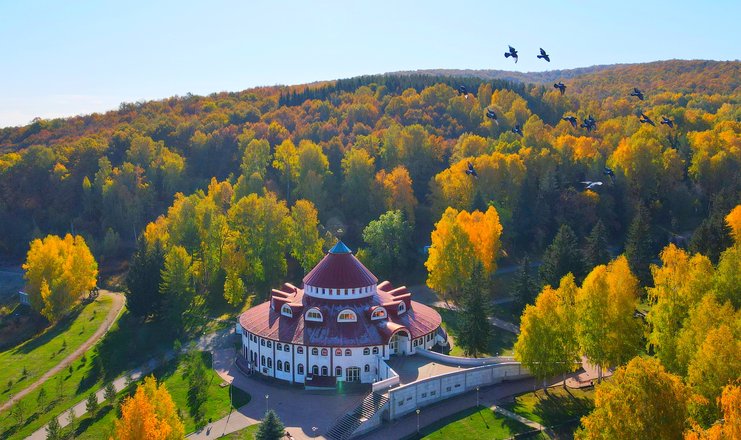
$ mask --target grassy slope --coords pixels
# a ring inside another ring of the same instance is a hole
[[[589,413],[593,409],[594,389],[578,390],[569,389],[565,391],[561,386],[549,388],[547,396],[543,390],[523,394],[516,397],[512,403],[505,404],[501,406],[526,418],[547,426],[558,425],[571,420],[577,419]]]
[[[241,430],[226,435],[218,438],[229,440],[254,440],[256,434],[259,428],[260,424],[253,424]]]
[[[516,340],[516,335],[493,326],[491,332],[492,336],[487,353],[480,356],[483,357],[501,355],[511,355],[513,346]],[[459,312],[441,308],[436,308],[443,320],[443,326],[453,340],[453,346],[450,355],[455,356],[464,356],[462,348],[454,343],[460,329],[461,321],[461,316]]]
[[[528,427],[516,421],[497,414],[487,407],[480,406],[468,409],[442,419],[435,423],[421,430],[421,437],[425,439],[463,439],[468,438],[485,439],[503,439],[511,437],[515,434],[528,431]]]
[[[37,337],[9,350],[0,353],[0,388],[0,402],[6,402],[12,394],[28,386],[85,342],[98,328],[105,318],[112,305],[112,299],[105,297],[100,297],[91,303],[84,306],[79,313],[55,325]],[[22,371],[26,367],[28,375],[22,378]],[[8,389],[7,385],[10,379],[14,384]],[[66,340],[66,348],[62,347]]]

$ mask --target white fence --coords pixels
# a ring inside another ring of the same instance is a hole
[[[398,374],[381,359],[379,357],[379,376],[385,379],[373,383],[372,387],[372,391],[375,392],[384,391],[389,388],[396,386],[400,383],[400,379]]]
[[[424,349],[418,348],[417,347],[416,354],[445,364],[470,367],[512,362],[514,362],[514,357],[510,356],[503,356],[480,358],[475,358],[451,356],[442,354]]]

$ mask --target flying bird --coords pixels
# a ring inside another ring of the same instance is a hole
[[[518,134],[521,136],[523,136],[523,133],[519,124],[516,124],[511,130],[513,133]]]
[[[585,189],[591,189],[597,186],[600,186],[604,183],[600,181],[583,181],[579,183],[581,183],[585,185]]]
[[[662,121],[659,123],[661,124],[669,126],[669,128],[673,128],[674,124],[672,120],[664,116],[662,116]]]
[[[560,89],[559,90],[562,96],[564,94],[567,87],[561,82],[557,82],[559,83],[554,83],[554,88]]]
[[[567,117],[563,117],[562,120],[567,121],[571,124],[573,128],[576,128],[577,126],[577,118],[574,116],[565,116]]]
[[[655,126],[655,124],[648,116],[643,113],[640,113],[639,120],[640,123],[647,123],[653,126]]]
[[[580,127],[586,128],[588,132],[591,132],[592,130],[596,130],[596,121],[590,114],[589,117],[583,120],[583,122]]]
[[[486,114],[487,118],[494,120],[495,122],[497,121],[497,117],[496,113],[492,110],[487,108],[487,110]]]
[[[518,60],[518,53],[516,49],[511,46],[509,46],[509,51],[504,53],[505,58],[512,57],[515,61],[516,64]]]
[[[540,48],[540,55],[537,56],[537,58],[543,59],[547,61],[548,62],[550,62],[550,58],[548,54],[546,53],[544,49]]]
[[[460,85],[458,89],[459,96],[460,95],[465,95],[467,98],[467,89],[464,85]]]
[[[633,92],[628,95],[630,96],[634,96],[638,98],[640,100],[644,100],[644,96],[643,92],[639,89],[635,87]]]
[[[474,178],[478,178],[478,175],[472,163],[468,161],[468,165],[466,171],[465,171],[467,175],[470,175],[474,177]]]
[[[603,174],[604,174],[610,177],[612,183],[614,184],[615,175],[613,170],[610,168],[605,166],[604,169]]]

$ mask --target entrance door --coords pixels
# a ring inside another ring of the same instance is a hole
[[[409,335],[406,331],[399,331],[393,335],[389,343],[389,355],[399,354],[406,355],[408,351]]]
[[[359,382],[360,380],[360,368],[356,367],[350,367],[346,369],[346,381],[349,382]]]

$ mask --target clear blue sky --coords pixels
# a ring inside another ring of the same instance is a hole
[[[436,68],[504,69],[528,71],[581,67],[598,64],[644,62],[674,58],[728,60],[739,59],[741,0],[698,1],[495,1],[448,2],[430,1],[220,1],[102,1],[0,0],[0,127],[26,124],[34,117],[64,116],[118,108],[118,103],[180,95],[242,90],[258,85],[293,84],[391,71]],[[518,65],[502,56],[509,43],[521,51]],[[553,56],[550,65],[534,57],[542,46]]]

